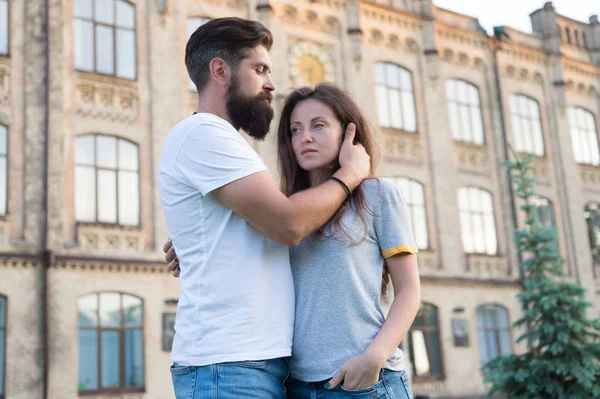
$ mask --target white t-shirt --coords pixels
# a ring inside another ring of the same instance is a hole
[[[267,169],[259,156],[239,133],[226,121],[212,114],[193,115],[176,125],[165,140],[161,158],[158,183],[160,196],[169,234],[179,258],[181,271],[180,278],[181,293],[176,316],[175,332],[171,360],[183,366],[200,366],[230,361],[257,360],[284,357],[291,355],[294,314],[294,290],[287,248],[269,239],[228,208],[213,195],[212,191],[231,182]]]

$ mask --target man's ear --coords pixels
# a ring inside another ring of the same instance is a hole
[[[213,58],[209,64],[209,68],[211,79],[218,83],[220,85],[225,86],[229,84],[231,75],[231,70],[229,66],[226,61],[220,58]]]

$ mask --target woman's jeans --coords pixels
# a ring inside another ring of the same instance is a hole
[[[379,381],[373,386],[357,390],[348,390],[339,385],[335,389],[329,390],[324,387],[328,380],[317,382],[303,382],[290,377],[286,383],[287,391],[287,399],[342,399],[346,398],[361,399],[413,399],[413,396],[408,377],[405,371],[394,371],[381,369]]]
[[[230,362],[197,367],[193,366],[180,366],[174,363],[171,370],[176,399],[285,399],[285,392],[284,383],[288,374],[287,364],[284,358],[266,360]]]

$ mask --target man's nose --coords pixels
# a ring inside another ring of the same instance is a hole
[[[276,86],[272,79],[270,74],[266,74],[267,77],[264,85],[264,89],[271,91],[274,91],[276,88]]]

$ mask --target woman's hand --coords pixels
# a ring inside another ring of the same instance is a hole
[[[366,388],[375,385],[379,380],[379,374],[382,367],[381,361],[369,351],[365,351],[360,355],[351,359],[344,364],[336,374],[325,386],[328,389],[332,389],[341,384],[344,389],[355,390]]]

